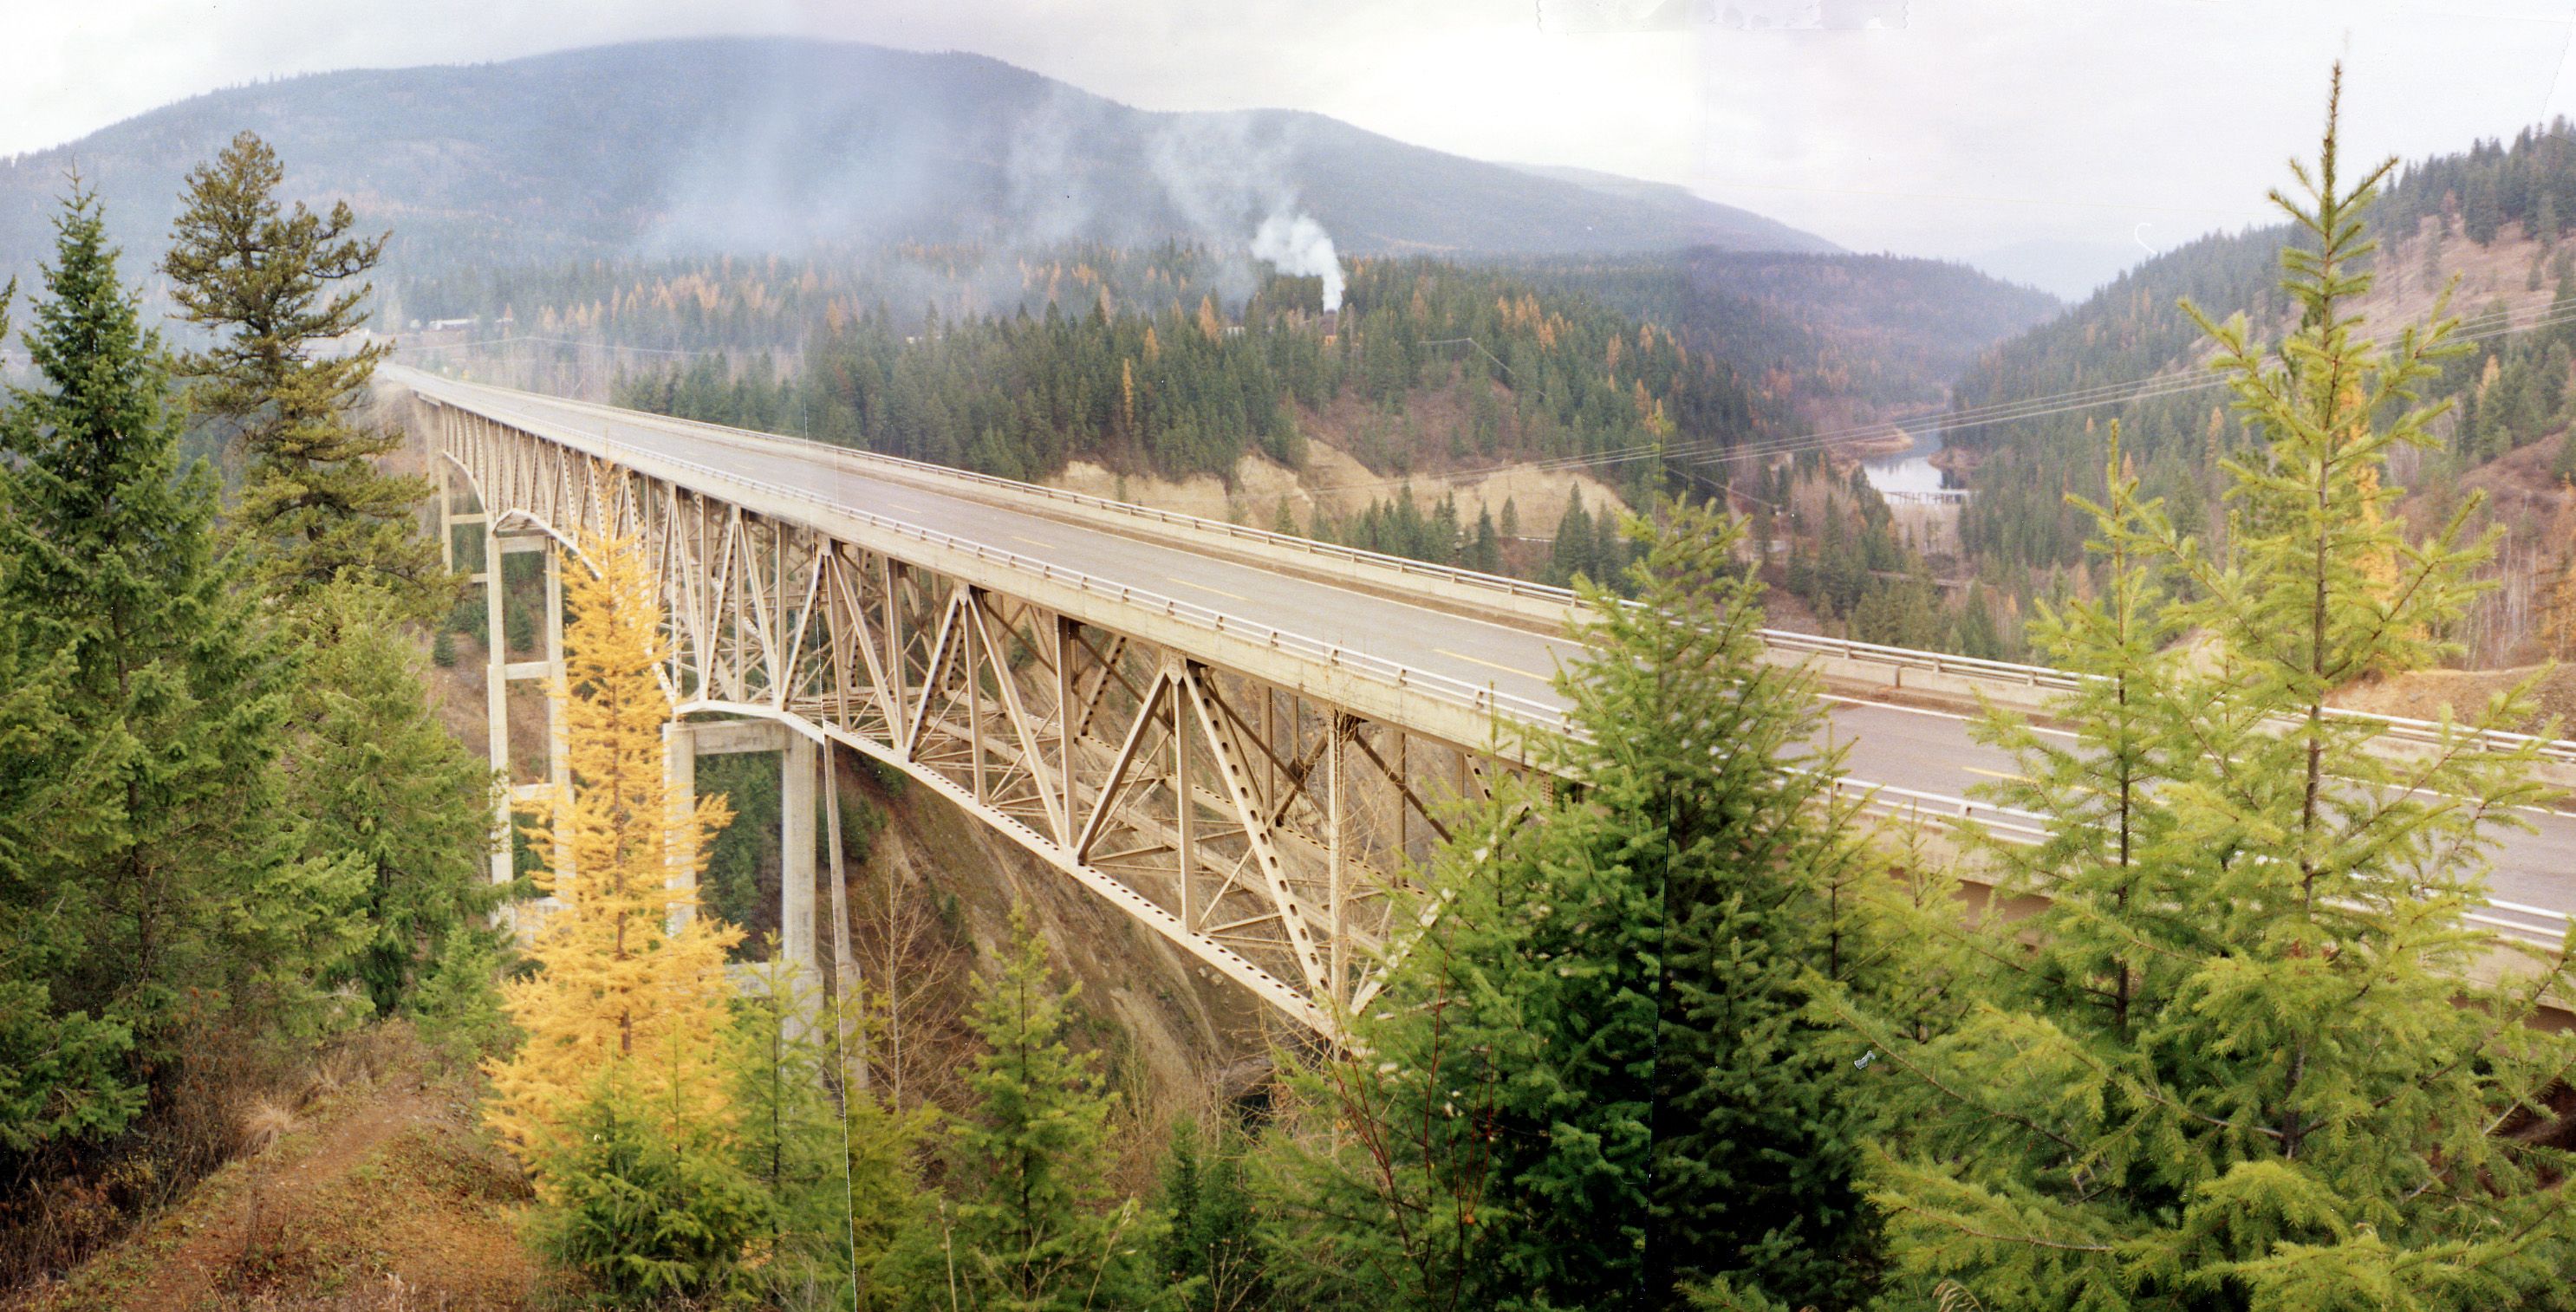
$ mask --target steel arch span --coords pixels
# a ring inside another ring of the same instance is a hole
[[[1450,800],[1483,798],[1499,772],[1527,772],[1526,755],[1496,719],[1543,720],[1544,710],[1178,601],[781,487],[442,397],[424,385],[415,424],[438,456],[443,519],[483,525],[489,562],[512,550],[544,549],[550,564],[545,662],[506,662],[499,605],[490,606],[494,743],[505,743],[506,680],[560,674],[560,594],[553,567],[590,534],[634,537],[660,581],[670,645],[662,678],[679,717],[750,716],[849,747],[929,787],[1316,1034],[1330,1040],[1381,988],[1393,945],[1424,906],[1405,874],[1448,834]],[[480,513],[454,513],[446,484],[453,470],[481,500]]]

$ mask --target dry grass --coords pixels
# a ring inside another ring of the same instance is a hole
[[[380,1026],[332,1050],[289,1095],[246,1100],[234,1122],[243,1153],[128,1237],[54,1285],[25,1292],[17,1305],[31,1312],[237,1308],[532,1312],[561,1306],[568,1294],[521,1243],[516,1219],[529,1194],[516,1166],[484,1140],[473,1112],[473,1090],[464,1083],[433,1078],[434,1062],[399,1023]]]
[[[1284,501],[1302,532],[1319,506],[1338,516],[1353,516],[1375,502],[1394,502],[1405,480],[1388,472],[1400,452],[1417,502],[1425,507],[1454,495],[1462,521],[1472,527],[1481,511],[1499,518],[1506,502],[1512,503],[1523,536],[1549,537],[1576,494],[1593,513],[1623,502],[1611,486],[1589,471],[1534,468],[1529,460],[1451,451],[1453,435],[1469,429],[1468,385],[1453,381],[1416,393],[1407,407],[1405,429],[1352,392],[1336,399],[1320,411],[1298,410],[1299,426],[1307,441],[1305,468],[1292,470],[1255,451],[1244,454],[1226,479],[1205,473],[1178,480],[1115,472],[1099,463],[1078,460],[1041,481],[1049,485],[1218,520],[1271,529],[1278,507]]]
[[[2576,733],[2576,666],[2551,668],[2535,666],[2495,670],[2427,670],[2356,684],[2337,692],[2334,703],[2350,709],[2423,720],[2464,719],[2481,711],[2489,697],[2535,675],[2542,676],[2535,697],[2539,712],[2533,719],[2510,727],[2521,732],[2541,731],[2554,719],[2559,737]]]

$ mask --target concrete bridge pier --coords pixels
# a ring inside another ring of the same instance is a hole
[[[534,680],[551,687],[564,676],[562,548],[551,536],[532,530],[504,534],[486,505],[460,511],[448,464],[436,462],[436,501],[443,566],[452,571],[456,566],[456,534],[461,527],[481,530],[480,568],[466,576],[468,584],[481,588],[485,609],[487,756],[493,772],[510,782],[495,803],[494,823],[501,838],[488,857],[491,882],[507,885],[515,876],[512,841],[517,814],[548,789],[561,789],[570,783],[563,707],[547,698],[548,749],[545,781],[523,784],[512,779],[508,702],[510,684]],[[543,602],[539,619],[541,654],[534,660],[510,661],[504,560],[511,555],[543,553]],[[553,855],[555,870],[569,871],[570,852],[560,846]]]
[[[682,721],[665,725],[667,773],[674,810],[695,806],[696,761],[699,756],[775,751],[781,752],[781,901],[779,911],[780,951],[801,988],[816,983],[817,789],[818,760],[815,741],[780,724],[757,720]],[[674,853],[673,886],[686,886],[694,880],[683,855]],[[684,923],[690,912],[684,908],[674,913],[673,929]]]
[[[510,781],[509,694],[512,684],[538,680],[550,689],[564,679],[564,548],[553,536],[537,531],[502,533],[485,506],[462,511],[450,466],[442,460],[434,463],[442,563],[454,570],[458,529],[480,529],[482,567],[467,576],[484,598],[488,760],[495,773]],[[776,723],[754,720],[674,721],[664,726],[666,771],[674,808],[694,806],[698,756],[773,751],[782,752],[780,948],[799,982],[811,983],[816,973],[816,897],[819,761],[814,740]],[[546,702],[547,756],[544,780],[509,783],[496,802],[495,823],[503,837],[489,857],[492,882],[509,884],[515,876],[511,835],[519,814],[542,796],[571,786],[567,730],[562,704],[549,695]],[[510,661],[504,561],[512,555],[542,553],[543,602],[538,615],[540,656],[525,661]],[[673,885],[694,884],[686,854],[674,853]],[[573,860],[566,844],[550,854],[553,869],[569,873]],[[693,910],[686,906],[673,912],[672,929],[686,923]]]

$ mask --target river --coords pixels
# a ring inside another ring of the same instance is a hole
[[[1932,463],[1931,456],[1942,448],[1941,430],[1928,425],[1911,431],[1912,445],[1903,452],[1865,460],[1863,466],[1864,476],[1872,486],[1882,492],[1934,492],[1953,487],[1944,471]]]

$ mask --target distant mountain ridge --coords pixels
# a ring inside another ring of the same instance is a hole
[[[1736,230],[1737,241],[1698,241],[1692,245],[1719,249],[1797,254],[1843,254],[1846,249],[1821,237],[1754,213],[1711,202],[1673,184],[1650,182],[1595,170],[1563,166],[1521,164],[1513,166],[1526,173],[1579,186],[1631,205],[1665,208],[1674,213],[1676,223],[1688,222],[1688,215],[1719,210]]]
[[[185,172],[245,127],[267,137],[286,163],[289,196],[349,199],[364,223],[397,231],[396,261],[408,267],[636,254],[757,253],[829,243],[973,242],[996,246],[1179,241],[1240,245],[1272,214],[1311,214],[1344,252],[1485,256],[1684,249],[1835,251],[1825,240],[1672,187],[1576,171],[1521,169],[1408,145],[1317,114],[1278,110],[1170,113],[1139,110],[986,57],[790,39],[715,38],[596,47],[485,65],[339,71],[220,91],[166,106],[52,149],[0,162],[0,267],[29,268],[50,239],[49,218],[71,167],[107,201],[113,231],[139,262],[162,245]]]

